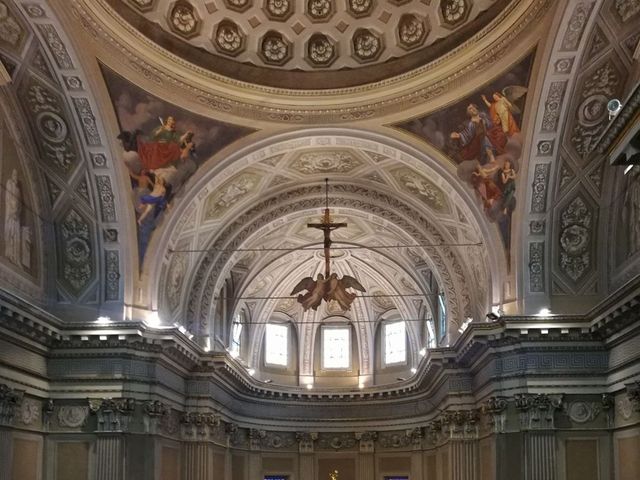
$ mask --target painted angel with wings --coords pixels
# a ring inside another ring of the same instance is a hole
[[[500,92],[494,92],[492,95],[492,101],[489,101],[485,95],[482,95],[482,99],[489,110],[489,115],[493,125],[501,127],[503,133],[508,137],[520,132],[519,128],[512,114],[517,114],[521,113],[519,108],[515,104],[516,100],[521,98],[527,93],[527,88],[520,86],[514,85],[506,87]]]

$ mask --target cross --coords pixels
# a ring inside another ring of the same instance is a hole
[[[307,224],[307,228],[316,228],[322,230],[324,234],[324,246],[325,268],[325,278],[329,278],[330,274],[330,247],[332,243],[330,236],[331,231],[335,230],[342,227],[347,227],[347,223],[332,223],[330,217],[330,212],[328,206],[328,179],[325,179],[326,191],[326,207],[324,211],[324,215],[321,223],[311,223]]]

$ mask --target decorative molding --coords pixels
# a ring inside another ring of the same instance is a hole
[[[545,292],[545,273],[544,268],[545,264],[544,255],[545,242],[531,242],[529,245],[529,281],[530,291],[534,293]]]
[[[546,210],[548,179],[550,170],[550,163],[537,163],[534,168],[534,178],[532,188],[531,213],[545,213]]]

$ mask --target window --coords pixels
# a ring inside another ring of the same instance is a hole
[[[402,363],[406,362],[406,329],[404,320],[398,322],[388,323],[384,324],[383,334],[384,338],[384,362],[386,365]]]
[[[266,329],[265,362],[266,364],[282,366],[287,366],[288,362],[288,326],[281,324],[267,324]]]
[[[236,315],[232,328],[230,351],[231,354],[234,358],[240,356],[241,340],[243,325],[242,320],[242,316],[240,313]]]
[[[442,341],[446,334],[446,308],[444,300],[444,294],[438,294],[438,314],[439,340]]]
[[[351,362],[350,327],[322,327],[322,369],[349,369]]]
[[[428,348],[437,348],[437,342],[435,330],[435,323],[432,317],[428,317],[426,321],[427,331],[427,344]]]

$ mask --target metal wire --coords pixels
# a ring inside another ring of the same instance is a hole
[[[289,252],[310,250],[308,251],[323,250],[323,246],[316,247],[302,246],[301,247],[285,248],[287,247],[263,248],[239,248],[235,249],[231,248],[188,249],[169,249],[169,253],[186,253],[209,252],[263,252],[276,251]],[[423,244],[401,245],[360,246],[353,246],[349,245],[345,246],[334,247],[335,250],[359,250],[364,249],[368,250],[387,249],[416,248],[460,247],[479,247],[483,245],[483,242],[475,243],[455,243]]]

